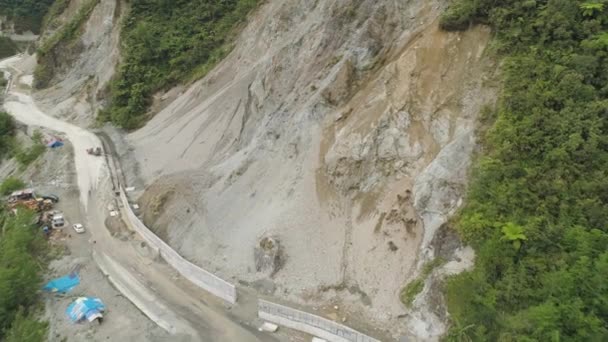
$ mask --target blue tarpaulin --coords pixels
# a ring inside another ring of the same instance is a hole
[[[105,306],[101,300],[101,299],[93,297],[79,297],[71,304],[67,307],[66,313],[72,322],[76,323],[86,319],[90,322],[98,318],[103,318],[101,313],[105,310]]]
[[[63,146],[65,144],[61,141],[57,140],[53,140],[49,142],[48,141],[47,146],[51,148],[55,148]]]
[[[45,285],[43,289],[49,292],[53,292],[66,293],[70,291],[80,283],[80,279],[77,273],[71,273],[71,274],[60,278],[54,279]]]

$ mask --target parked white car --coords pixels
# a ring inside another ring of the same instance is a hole
[[[78,233],[84,233],[85,231],[85,229],[83,225],[78,223],[77,223],[73,225],[73,229]]]

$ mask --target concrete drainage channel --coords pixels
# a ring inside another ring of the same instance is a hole
[[[114,150],[108,141],[108,137],[103,134],[98,134],[106,151],[106,156],[110,156],[107,161],[112,175],[113,186],[120,197],[120,201],[125,212],[125,216],[130,226],[151,246],[175,269],[184,277],[201,288],[231,304],[237,304],[237,292],[235,286],[186,260],[149,229],[144,224],[134,213],[124,188],[124,176]],[[381,342],[375,339],[343,325],[313,314],[264,300],[258,300],[258,315],[261,319],[316,336],[330,342]],[[120,172],[122,177],[117,176]]]

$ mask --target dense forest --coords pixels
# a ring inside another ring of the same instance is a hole
[[[14,24],[16,32],[31,31],[37,34],[40,32],[42,21],[48,9],[53,3],[56,0],[0,0],[0,14],[8,17]]]
[[[484,117],[483,150],[477,161],[467,203],[456,222],[460,235],[477,250],[476,269],[450,279],[447,284],[448,304],[453,322],[448,339],[458,341],[608,341],[608,183],[608,8],[604,0],[456,0],[442,17],[441,26],[449,30],[461,30],[478,23],[490,24],[495,34],[494,51],[504,59],[502,96],[495,112]]]
[[[259,0],[131,0],[129,13],[124,22],[122,30],[122,62],[119,67],[117,77],[111,87],[111,107],[106,111],[101,113],[101,120],[110,120],[121,127],[134,128],[142,124],[154,92],[182,82],[202,77],[212,66],[224,56],[229,49],[227,42],[236,25],[254,8]]]
[[[42,276],[46,263],[45,259],[48,247],[42,233],[32,222],[35,222],[33,214],[22,210],[18,216],[7,215],[5,211],[0,211],[0,224],[2,228],[0,235],[0,340],[15,342],[40,342],[46,340],[47,323],[38,321],[35,317],[40,309],[39,294],[42,283]]]

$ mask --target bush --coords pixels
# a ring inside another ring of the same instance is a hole
[[[15,55],[17,53],[18,49],[16,45],[9,37],[1,36],[0,37],[0,59],[1,59]]]
[[[17,314],[17,315],[6,335],[5,342],[43,342],[47,340],[48,327],[48,323],[46,322],[39,321],[24,313],[21,309]]]
[[[16,160],[20,163],[22,167],[26,167],[30,165],[34,161],[40,157],[46,150],[46,146],[40,143],[36,143],[28,148],[19,150],[15,155]]]
[[[0,0],[0,14],[5,15],[14,22],[16,32],[31,31],[37,34],[40,33],[41,24],[44,16],[54,0]]]
[[[32,333],[39,330],[39,325],[33,326],[30,320],[23,317],[23,310],[31,311],[37,306],[39,298],[39,290],[42,283],[42,265],[46,265],[45,258],[48,248],[41,231],[32,225],[34,215],[30,212],[22,211],[16,216],[2,216],[3,229],[0,238],[0,339],[2,339],[8,328],[14,326],[7,332],[15,337],[24,336],[19,333],[26,327],[36,329]]]
[[[465,30],[478,20],[478,4],[476,1],[466,0],[458,0],[450,6],[440,17],[440,27],[445,30]]]
[[[7,177],[0,185],[0,193],[4,195],[8,195],[13,192],[17,190],[23,189],[26,185],[23,181],[18,178],[12,177]]]
[[[0,159],[4,157],[11,152],[11,149],[13,145],[13,141],[15,132],[15,126],[13,118],[7,113],[3,111],[0,111]]]
[[[433,260],[428,262],[423,266],[422,271],[420,276],[412,281],[403,288],[400,293],[400,299],[403,304],[407,306],[411,306],[415,298],[424,288],[424,284],[427,278],[432,272],[435,268],[439,267],[445,263],[445,260],[442,258],[436,258]]]

